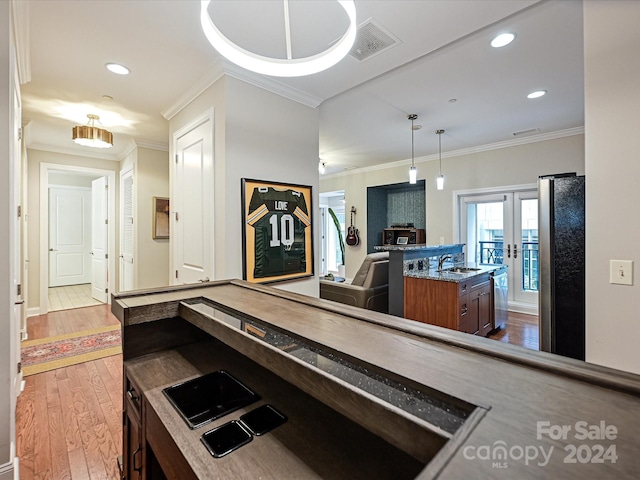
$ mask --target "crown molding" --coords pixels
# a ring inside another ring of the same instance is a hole
[[[568,129],[499,142],[456,150],[449,151],[442,154],[442,158],[449,158],[463,156],[478,153],[545,141],[572,136],[584,134],[585,130],[584,126]],[[404,159],[399,161],[389,162],[360,168],[356,168],[321,176],[326,179],[337,178],[352,175],[359,175],[363,173],[410,165],[412,159]],[[438,154],[431,155],[414,158],[414,163],[417,164],[440,159]]]
[[[208,88],[224,76],[225,72],[220,64],[216,62],[206,74],[202,77],[190,88],[182,95],[178,99],[175,103],[161,113],[166,120],[170,120]]]
[[[250,72],[229,62],[225,62],[224,69],[225,74],[229,76],[284,97],[312,108],[316,108],[325,100],[284,84],[270,77]]]
[[[208,72],[188,90],[171,106],[161,113],[164,118],[170,120],[178,113],[200,95],[208,88],[225,75],[245,82],[307,106],[313,108],[317,108],[323,101],[323,99],[306,93],[298,89],[288,86],[269,77],[250,72],[229,62],[221,61],[212,66]]]
[[[120,161],[115,154],[110,154],[95,152],[81,153],[71,148],[60,147],[56,146],[32,143],[26,148],[33,150],[37,150],[76,156],[90,158],[113,161]]]
[[[12,0],[11,3],[13,23],[14,37],[16,51],[18,74],[19,81],[21,85],[28,84],[31,80],[30,43],[29,2],[25,1]]]
[[[134,139],[133,141],[137,147],[155,150],[167,152],[169,151],[169,147],[168,143],[157,142],[147,141],[146,140]]]

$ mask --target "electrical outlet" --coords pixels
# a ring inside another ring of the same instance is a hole
[[[444,243],[444,239],[445,241],[444,237],[440,237],[439,241],[440,245],[443,245]]]
[[[633,261],[627,260],[610,260],[610,283],[613,284],[629,285],[633,285]]]

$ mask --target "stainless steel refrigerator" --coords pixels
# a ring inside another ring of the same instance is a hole
[[[549,352],[581,360],[585,360],[585,177],[574,173],[544,176],[540,177],[538,183],[539,225],[539,301],[540,350]]]

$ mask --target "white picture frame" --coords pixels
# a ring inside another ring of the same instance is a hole
[[[396,244],[400,245],[404,245],[408,244],[408,237],[406,236],[399,236],[398,238],[397,236]]]

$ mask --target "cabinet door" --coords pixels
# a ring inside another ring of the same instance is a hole
[[[491,300],[492,291],[491,284],[489,283],[484,286],[478,296],[479,301],[478,305],[479,325],[479,335],[486,336],[492,329],[492,314],[491,310],[492,306],[492,298]]]
[[[464,332],[468,332],[469,326],[469,315],[470,317],[469,308],[469,297],[466,293],[459,296],[458,300],[459,310],[459,319],[457,327],[457,330]]]
[[[123,454],[125,461],[125,480],[142,480],[142,432],[139,419],[134,416],[127,415],[127,423],[125,427],[124,438],[124,450]]]
[[[465,332],[472,334],[478,334],[480,326],[479,323],[479,308],[480,299],[479,301],[478,291],[474,291],[469,294],[468,307],[466,326]]]

